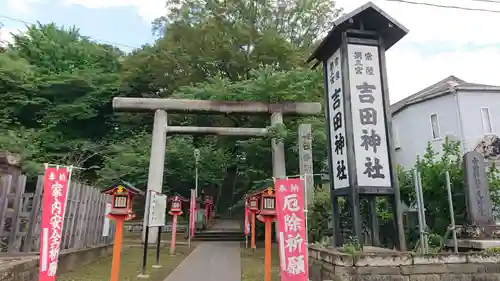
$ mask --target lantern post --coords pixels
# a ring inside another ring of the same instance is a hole
[[[255,228],[256,220],[255,222],[256,215],[259,211],[259,199],[257,196],[253,196],[248,199],[248,207],[251,214],[251,247],[254,252],[256,248],[255,241]]]
[[[171,210],[170,208],[169,214],[173,217],[172,226],[172,234],[170,246],[170,254],[173,255],[175,254],[176,237],[177,221],[177,216],[182,215],[182,202],[183,200],[178,196],[174,196],[171,201]]]
[[[265,250],[264,267],[265,265],[264,281],[271,281],[271,233],[272,223],[276,217],[276,199],[275,195],[274,188],[270,187],[261,194],[261,206],[259,214],[257,217],[259,220],[265,224]]]
[[[112,196],[112,200],[111,209],[107,217],[116,222],[116,228],[114,241],[111,274],[110,281],[119,281],[120,258],[123,240],[123,232],[124,222],[135,218],[132,208],[133,200],[135,195],[143,196],[144,192],[134,187],[128,183],[123,182],[115,185],[101,192]]]

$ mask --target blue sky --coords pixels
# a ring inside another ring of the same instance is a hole
[[[500,85],[497,65],[491,62],[500,61],[500,38],[497,29],[500,24],[500,3],[490,3],[467,0],[439,0],[439,4],[495,10],[499,13],[478,12],[450,9],[446,9],[378,0],[371,0],[378,6],[410,30],[409,34],[387,52],[387,61],[391,99],[394,102],[414,93],[450,75],[454,75],[469,82]],[[39,21],[43,23],[54,22],[59,25],[79,27],[82,34],[97,39],[115,42],[120,44],[138,47],[155,39],[151,31],[151,21],[166,13],[165,0],[0,0],[0,20],[4,25],[0,38],[5,39],[7,32],[24,28],[23,23],[1,17],[5,16],[28,22]],[[364,4],[369,0],[339,0],[335,1],[346,13]],[[437,0],[415,0],[434,4]],[[119,45],[126,52],[132,48]]]
[[[0,20],[9,31],[23,29],[25,25],[22,21],[33,23],[37,22],[46,23],[54,22],[59,25],[70,26],[75,26],[79,28],[82,34],[86,35],[98,40],[110,41],[139,48],[143,43],[150,43],[154,41],[154,37],[152,34],[150,20],[140,16],[137,11],[137,8],[131,5],[127,6],[120,6],[105,8],[90,8],[77,4],[69,5],[61,1],[55,0],[48,0],[28,3],[27,7],[15,7],[15,5],[9,5],[9,1],[0,1]],[[130,52],[130,48],[121,45],[117,47]],[[12,20],[1,16],[19,19],[20,21]]]

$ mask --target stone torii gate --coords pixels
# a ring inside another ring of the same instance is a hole
[[[310,103],[290,102],[269,104],[261,102],[247,101],[223,101],[201,100],[175,99],[114,97],[112,105],[116,111],[155,111],[154,120],[147,188],[147,194],[145,210],[149,208],[149,191],[161,192],[163,184],[164,164],[167,133],[184,134],[209,134],[243,136],[267,136],[267,128],[206,127],[168,126],[167,113],[230,114],[269,114],[271,126],[282,124],[284,115],[296,115],[309,116],[321,113],[321,103]],[[273,174],[274,178],[286,178],[284,141],[271,140]],[[158,234],[156,229],[150,229],[148,243],[155,243]],[[143,240],[148,215],[145,211],[144,219]]]

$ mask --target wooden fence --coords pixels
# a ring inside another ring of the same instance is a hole
[[[17,176],[3,174],[0,179],[0,252],[11,254],[35,252],[39,252],[40,245],[39,236],[40,232],[41,210],[43,191],[43,176],[38,177],[34,193],[25,193],[27,177],[23,175]],[[72,181],[70,185],[64,220],[63,233],[61,244],[61,250],[68,249],[82,249],[112,243],[114,236],[114,225],[112,221],[109,222],[109,231],[108,236],[103,236],[106,204],[112,199],[107,195],[101,194],[99,189]]]

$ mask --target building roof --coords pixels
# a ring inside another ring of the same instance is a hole
[[[410,105],[420,103],[434,98],[453,93],[459,90],[462,91],[500,91],[500,86],[496,86],[483,84],[469,83],[452,75],[416,93],[390,106],[392,116]]]

